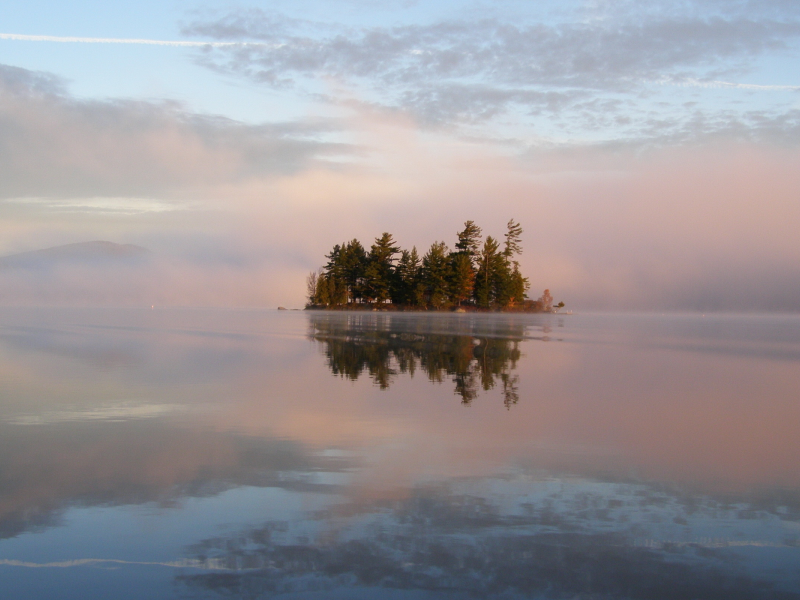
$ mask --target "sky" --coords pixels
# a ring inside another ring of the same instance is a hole
[[[800,311],[800,5],[794,0],[384,2],[376,0],[237,2],[34,0],[0,6],[0,256],[93,239],[140,245],[152,251],[153,261],[145,270],[104,273],[77,267],[42,278],[5,273],[0,303],[90,303],[225,306],[303,306],[307,273],[318,268],[333,245],[356,237],[366,245],[386,230],[403,246],[424,249],[439,239],[452,246],[464,220],[475,220],[489,235],[500,236],[512,217],[524,226],[522,266],[536,298],[545,287],[575,310]]]

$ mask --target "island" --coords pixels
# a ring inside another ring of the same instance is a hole
[[[457,232],[457,241],[452,251],[444,242],[434,242],[421,258],[415,246],[411,250],[401,249],[387,231],[375,240],[368,251],[357,239],[335,246],[327,256],[328,262],[317,271],[312,271],[307,278],[307,310],[449,310],[458,312],[487,311],[520,312],[555,312],[564,306],[563,301],[555,305],[548,289],[536,300],[526,297],[530,286],[528,278],[522,275],[517,257],[522,253],[521,237],[523,232],[521,225],[512,219],[508,223],[503,242],[490,236],[482,240],[482,230],[472,221],[465,221],[463,230]]]

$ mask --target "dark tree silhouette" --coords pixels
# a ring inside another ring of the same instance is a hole
[[[326,257],[328,261],[320,271],[308,274],[308,308],[339,308],[378,307],[384,309],[389,305],[425,310],[468,307],[487,310],[521,310],[534,311],[553,310],[552,302],[526,300],[526,293],[530,286],[528,278],[522,275],[517,257],[522,252],[521,237],[524,229],[513,219],[508,222],[503,245],[490,235],[481,242],[482,230],[472,221],[465,221],[463,230],[458,232],[454,251],[450,251],[444,242],[435,242],[421,259],[415,247],[410,251],[401,249],[388,231],[376,238],[368,253],[357,239],[335,246]]]

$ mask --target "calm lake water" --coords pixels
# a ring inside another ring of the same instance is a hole
[[[159,310],[5,310],[0,311],[0,598],[414,598],[586,598],[677,599],[800,598],[800,316],[485,315]]]

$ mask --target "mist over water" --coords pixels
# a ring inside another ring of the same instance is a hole
[[[398,314],[228,310],[0,309],[0,596],[36,598],[246,597],[331,598],[799,598],[800,590],[800,441],[795,430],[800,418],[800,318],[795,316]]]

